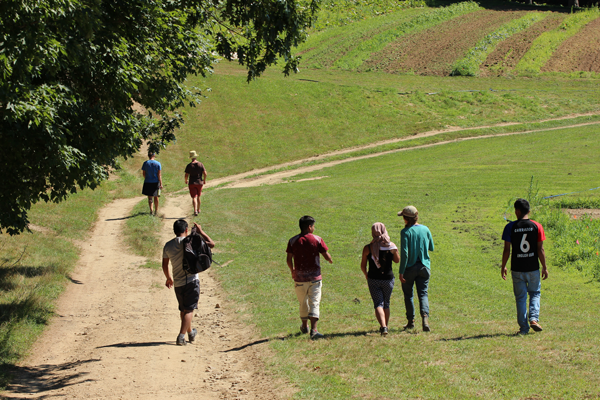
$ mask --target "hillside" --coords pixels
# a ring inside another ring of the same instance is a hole
[[[299,50],[302,55],[304,68],[340,69],[359,72],[378,71],[390,73],[445,76],[454,75],[509,76],[522,75],[528,76],[552,73],[566,74],[575,77],[593,77],[600,72],[600,14],[597,8],[576,11],[538,7],[526,7],[516,3],[494,4],[463,2],[441,7],[419,7],[402,9],[367,17],[339,26],[313,32]]]

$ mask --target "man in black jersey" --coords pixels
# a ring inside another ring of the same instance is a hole
[[[543,245],[545,235],[542,225],[535,221],[529,219],[530,206],[528,201],[524,199],[517,199],[514,204],[517,221],[509,222],[504,229],[502,238],[505,242],[502,258],[501,271],[502,278],[506,280],[507,270],[506,265],[509,258],[511,258],[511,272],[517,311],[517,318],[520,328],[518,334],[527,334],[530,328],[537,332],[542,331],[539,321],[541,282],[540,277],[539,262],[542,266],[541,276],[544,280],[548,278],[548,273]],[[527,307],[527,297],[528,293],[530,298],[528,311]]]

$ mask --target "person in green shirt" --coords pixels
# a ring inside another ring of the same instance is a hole
[[[401,232],[400,265],[399,274],[399,278],[402,284],[407,318],[408,322],[404,329],[414,329],[415,311],[413,297],[413,287],[416,286],[422,320],[423,331],[427,332],[431,331],[428,320],[429,314],[428,289],[430,274],[430,262],[429,251],[434,251],[434,245],[431,233],[427,227],[417,223],[418,219],[418,211],[415,207],[411,205],[398,212],[398,216],[403,216],[405,227]]]

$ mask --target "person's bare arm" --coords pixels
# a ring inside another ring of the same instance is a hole
[[[291,253],[287,253],[287,257],[286,261],[291,273],[293,274],[294,270],[293,259],[293,254]]]
[[[398,249],[393,249],[392,252],[393,258],[393,262],[398,263],[400,262],[400,255]]]
[[[322,252],[323,257],[331,264],[333,263],[331,255],[327,252],[323,253]]]
[[[365,245],[363,249],[361,262],[360,267],[366,279],[368,279],[368,275],[366,266],[367,264],[367,259],[369,252],[369,245]]]
[[[537,243],[538,249],[538,257],[542,265],[542,276],[543,280],[547,279],[548,277],[548,272],[546,264],[545,250],[544,250],[542,241],[541,241]]]
[[[169,268],[169,258],[163,258],[162,262],[162,266],[163,272],[166,278],[165,286],[169,289],[173,287],[173,281]]]
[[[506,265],[510,257],[511,249],[511,243],[506,241],[503,243],[505,243],[502,256],[501,271],[501,275],[502,279],[506,280],[507,270]]]
[[[204,232],[199,224],[195,223],[194,224],[194,225],[197,231],[204,239],[207,244],[210,248],[214,248],[215,246],[215,244],[213,240]]]
[[[184,181],[187,186],[188,182],[189,175],[190,174],[186,173],[184,175]]]
[[[203,174],[203,180],[204,184],[206,183],[207,173],[206,169],[204,169]]]
[[[161,188],[163,188],[162,177],[162,172],[160,169],[158,172],[158,176],[160,187]]]

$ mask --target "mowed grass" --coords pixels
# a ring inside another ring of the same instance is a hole
[[[177,134],[177,141],[161,152],[157,159],[163,164],[163,180],[167,193],[184,188],[183,176],[189,150],[197,150],[208,171],[208,180],[254,169],[295,160],[344,148],[368,144],[380,140],[411,136],[417,133],[451,126],[470,127],[518,121],[530,122],[572,114],[599,110],[595,81],[558,78],[542,79],[467,78],[463,77],[442,78],[417,76],[398,76],[380,73],[358,74],[344,71],[306,70],[285,79],[279,71],[271,70],[263,77],[249,84],[245,82],[244,70],[233,64],[224,63],[216,66],[216,74],[206,80],[190,79],[190,84],[213,89],[198,107],[185,110],[186,123]],[[123,164],[141,179],[139,170],[146,156],[140,155]]]
[[[541,321],[545,331],[522,337],[513,336],[518,329],[511,283],[500,278],[499,265],[503,243],[500,239],[505,222],[503,216],[508,199],[527,195],[531,175],[535,177],[542,196],[581,190],[597,186],[596,156],[600,149],[596,126],[456,143],[393,154],[313,172],[295,178],[327,177],[323,179],[244,189],[213,190],[204,197],[202,223],[222,245],[218,261],[234,260],[224,268],[214,267],[233,306],[255,325],[274,351],[269,367],[298,387],[297,398],[457,398],[595,398],[600,396],[600,379],[596,373],[600,366],[600,347],[595,326],[600,306],[600,286],[597,280],[572,269],[564,270],[555,266],[553,247],[556,239],[549,235],[546,248],[551,277],[543,283]],[[395,212],[412,203],[420,210],[421,222],[431,228],[437,249],[432,254],[432,278],[430,288],[431,324],[433,332],[403,332],[404,308],[399,283],[392,297],[391,335],[384,339],[379,336],[368,289],[359,268],[361,249],[370,239],[370,226],[375,221],[385,222],[394,242],[399,243],[400,222]],[[285,259],[286,241],[298,232],[297,219],[306,213],[316,218],[316,232],[329,246],[335,264],[323,263],[324,280],[320,328],[327,339],[313,343],[298,331],[297,301]]]

